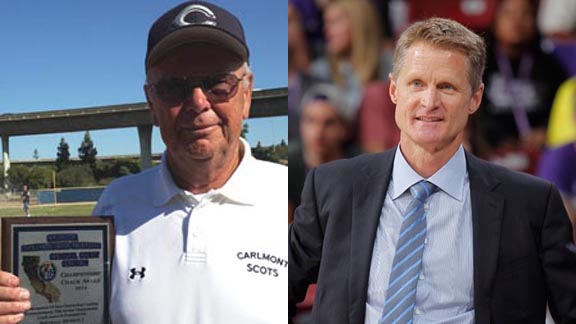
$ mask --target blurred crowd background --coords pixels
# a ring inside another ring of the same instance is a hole
[[[567,208],[574,218],[576,198],[576,0],[289,0],[288,16],[289,32],[289,223],[300,200],[300,194],[307,171],[323,163],[368,152],[380,152],[396,146],[400,135],[394,119],[394,106],[389,97],[388,91],[395,41],[401,32],[412,22],[434,16],[457,20],[486,39],[487,47],[487,63],[483,80],[485,87],[481,108],[469,121],[466,136],[466,149],[480,157],[512,169],[537,175],[555,183],[562,192]]]
[[[368,152],[381,152],[397,145],[400,132],[395,123],[394,110],[388,91],[395,41],[402,31],[413,22],[434,16],[455,19],[485,38],[487,46],[487,64],[483,79],[485,89],[481,108],[468,122],[465,145],[467,150],[480,157],[508,168],[542,177],[556,184],[561,192],[571,220],[576,224],[576,0],[288,0],[289,46],[289,223],[293,218],[294,209],[300,204],[300,195],[307,171],[329,161]],[[305,302],[299,305],[302,314],[309,310],[313,302],[314,286],[310,286]],[[298,317],[296,323],[306,323],[305,315]]]

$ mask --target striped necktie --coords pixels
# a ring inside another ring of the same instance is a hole
[[[435,185],[427,181],[420,181],[412,186],[410,189],[413,199],[410,203],[402,223],[394,257],[387,290],[384,308],[379,324],[412,323],[413,313],[415,306],[416,292],[416,288],[422,262],[422,257],[426,232],[426,221],[425,212],[423,205],[426,200],[437,188]]]

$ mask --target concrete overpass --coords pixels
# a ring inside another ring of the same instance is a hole
[[[10,166],[9,151],[9,138],[13,136],[43,134],[105,129],[133,127],[137,127],[139,136],[141,165],[143,170],[151,166],[151,143],[153,126],[147,103],[126,104],[96,107],[15,114],[0,114],[0,136],[2,141],[3,155],[3,168],[5,176]],[[287,88],[278,88],[253,91],[253,95],[250,118],[270,117],[287,115]]]

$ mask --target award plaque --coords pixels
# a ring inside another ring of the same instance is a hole
[[[114,245],[114,236],[113,219],[109,217],[3,217],[1,221],[1,261],[3,270],[11,272],[20,278],[20,285],[30,291],[32,308],[26,313],[23,323],[88,323],[93,324],[109,323],[110,268]]]

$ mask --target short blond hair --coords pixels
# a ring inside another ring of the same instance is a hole
[[[406,55],[410,47],[414,44],[420,42],[434,45],[444,49],[453,50],[460,52],[467,56],[469,65],[468,76],[473,92],[481,86],[486,59],[486,46],[484,40],[479,36],[461,24],[453,20],[441,18],[431,18],[413,24],[402,33],[396,45],[394,56],[392,76],[396,81],[400,71],[405,62]]]

